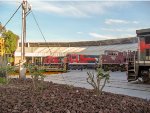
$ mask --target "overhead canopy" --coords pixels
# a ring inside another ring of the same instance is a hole
[[[27,48],[28,47],[76,47],[91,46],[100,46],[111,45],[122,44],[126,44],[133,43],[137,42],[137,38],[135,37],[130,37],[126,38],[119,38],[106,40],[94,41],[87,41],[71,42],[28,42],[25,44]],[[21,43],[19,43],[19,47],[21,47]]]
[[[118,44],[114,45],[98,46],[92,46],[76,47],[48,47],[50,48],[46,47],[26,47],[25,52],[26,50],[25,55],[27,57],[36,57],[53,56],[64,56],[69,53],[81,54],[88,55],[98,55],[103,54],[105,50],[111,50],[126,51],[130,50],[132,51],[136,51],[138,46],[138,44],[136,43],[131,43],[129,44]],[[15,56],[21,56],[21,48],[19,48],[21,47],[17,48],[16,53],[15,51]]]
[[[150,28],[146,29],[144,29],[136,30],[136,33],[138,37],[143,36],[148,36],[149,35],[150,37]]]

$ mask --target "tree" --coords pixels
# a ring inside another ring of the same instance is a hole
[[[3,39],[4,37],[5,43],[4,41],[5,45],[5,53],[8,54],[12,54],[10,55],[14,54],[14,53],[17,48],[17,43],[19,38],[20,37],[12,32],[13,31],[7,30],[9,31],[5,31],[2,35]]]
[[[2,26],[1,21],[0,24],[0,34],[1,34],[6,31],[5,27]]]
[[[12,31],[8,30],[8,31],[4,29],[1,33],[1,37],[4,38],[4,45],[5,49],[4,52],[5,50],[4,60],[8,60],[6,61],[12,63],[13,66],[14,58],[14,52],[15,52],[17,48],[17,44],[18,42],[19,36],[13,33]],[[0,26],[2,26],[1,24]]]
[[[11,31],[9,29],[8,32],[5,28],[5,26],[4,28],[0,22],[0,34],[3,39],[4,37],[4,47],[5,55],[0,58],[0,73],[2,73],[7,79],[7,74],[11,72],[13,67],[10,66],[10,67],[7,65],[8,61],[11,62],[13,62],[14,56],[14,52],[15,52],[17,48],[17,44],[18,42],[19,36],[15,34]],[[12,56],[7,58],[6,58],[7,56],[6,55],[8,54]]]

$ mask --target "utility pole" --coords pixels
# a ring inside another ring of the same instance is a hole
[[[23,0],[22,5],[22,30],[21,43],[21,61],[24,61],[25,59],[25,45],[26,31],[26,17],[27,5],[27,1],[25,0]]]
[[[20,68],[19,67],[20,74],[19,72],[20,76],[18,76],[22,79],[25,79],[26,75],[25,77],[26,69],[24,65],[25,61],[26,63],[25,56],[25,50],[26,36],[26,17],[29,13],[31,9],[30,5],[28,4],[27,0],[23,0],[22,5],[22,29],[21,44],[21,53]]]

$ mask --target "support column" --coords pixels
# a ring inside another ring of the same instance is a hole
[[[32,55],[32,63],[34,63],[34,59]]]
[[[41,57],[40,61],[42,66],[43,59],[42,61],[43,57]]]

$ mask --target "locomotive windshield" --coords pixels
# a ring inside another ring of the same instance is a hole
[[[145,44],[150,44],[150,36],[146,36],[148,37],[145,37]]]

